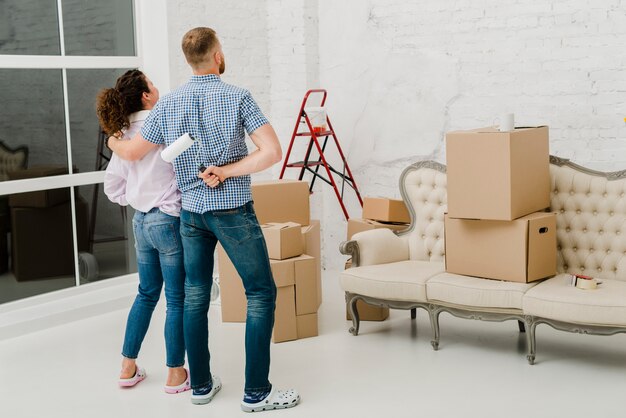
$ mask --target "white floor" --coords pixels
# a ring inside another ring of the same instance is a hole
[[[440,351],[433,351],[429,343],[431,335],[426,313],[418,309],[418,319],[412,322],[407,311],[393,311],[390,320],[381,323],[363,322],[359,337],[348,335],[342,295],[337,282],[337,272],[324,272],[325,299],[320,312],[320,337],[273,345],[272,382],[279,387],[294,386],[302,393],[302,403],[294,409],[263,413],[285,417],[508,417],[625,417],[626,411],[626,335],[603,337],[561,333],[544,326],[539,326],[537,365],[531,366],[526,363],[524,338],[518,334],[516,322],[490,323],[458,319],[442,314],[442,339]],[[121,341],[127,310],[120,310],[0,342],[0,418],[33,417],[116,417],[226,417],[247,415],[238,409],[243,385],[243,324],[221,324],[219,307],[212,307],[210,312],[212,368],[223,379],[223,391],[207,406],[190,405],[189,394],[167,395],[161,391],[165,377],[162,329],[164,310],[161,302],[139,358],[149,377],[135,388],[123,390],[116,386]]]

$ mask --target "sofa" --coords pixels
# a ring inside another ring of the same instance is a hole
[[[439,314],[446,312],[456,317],[489,321],[518,320],[520,332],[526,332],[528,362],[534,365],[536,353],[536,326],[545,324],[559,330],[585,334],[608,335],[626,332],[626,171],[605,173],[585,168],[562,158],[550,156],[551,195],[550,210],[557,216],[557,276],[530,283],[508,282],[453,274],[445,272],[444,215],[446,208],[446,166],[432,161],[417,162],[404,170],[400,178],[400,190],[411,216],[410,226],[402,231],[379,229],[359,233],[340,245],[341,253],[352,257],[352,267],[340,273],[340,284],[346,295],[346,303],[353,322],[349,332],[358,336],[360,324],[356,303],[360,300],[373,305],[399,309],[409,309],[413,319],[417,308],[428,312],[433,335],[431,346],[437,351],[440,343]],[[573,273],[596,277],[602,281],[596,290],[582,290],[572,286],[568,280]]]

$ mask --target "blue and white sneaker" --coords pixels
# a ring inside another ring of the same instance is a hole
[[[264,399],[257,402],[246,402],[244,399],[241,403],[241,409],[245,412],[256,412],[270,410],[290,408],[294,407],[300,402],[300,396],[297,391],[293,389],[283,390],[278,390],[273,387],[270,392]]]
[[[192,390],[191,403],[196,405],[200,405],[209,403],[213,398],[220,390],[222,386],[220,378],[218,376],[212,375],[212,385],[206,386]]]

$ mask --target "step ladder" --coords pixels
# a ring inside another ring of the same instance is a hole
[[[306,171],[311,173],[312,177],[309,190],[311,194],[317,178],[332,186],[347,221],[350,217],[343,201],[345,185],[353,189],[361,206],[363,205],[362,198],[331,123],[327,114],[326,118],[327,130],[319,131],[314,128],[310,119],[306,112],[307,102],[311,94],[322,94],[321,107],[325,105],[327,94],[326,89],[313,89],[306,92],[300,108],[296,122],[279,178],[282,179],[287,168],[296,168],[300,170],[298,179],[302,180]],[[325,154],[329,138],[333,140],[342,162],[341,170],[337,170],[328,163]],[[308,139],[307,149],[303,160],[291,163],[289,161],[294,143],[297,139]],[[314,144],[318,154],[318,159],[310,157]],[[336,175],[341,182],[341,192],[337,188]],[[327,177],[319,170],[322,165],[324,167]],[[320,138],[324,138],[320,146]],[[304,125],[304,130],[298,131]]]

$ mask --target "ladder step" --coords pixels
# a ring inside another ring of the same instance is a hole
[[[334,135],[333,131],[325,131],[323,132],[315,133],[315,136],[321,137],[322,136]],[[312,133],[310,132],[300,132],[295,134],[295,136],[299,136],[303,137],[312,136]]]
[[[288,168],[294,168],[311,167],[323,165],[323,164],[324,163],[315,161],[316,162],[311,162],[311,161],[305,164],[304,161],[300,161],[294,163],[286,164],[287,169]]]

